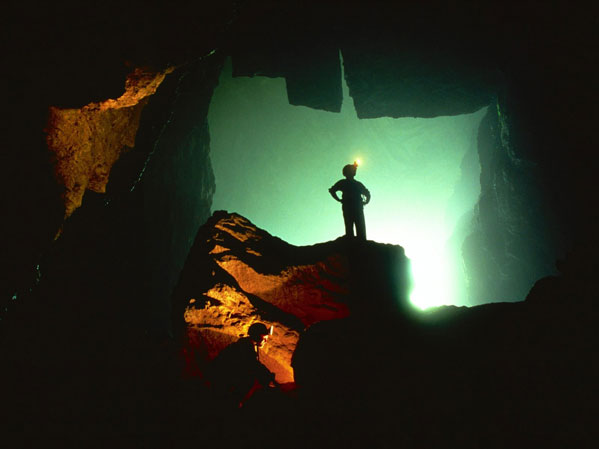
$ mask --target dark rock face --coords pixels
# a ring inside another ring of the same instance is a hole
[[[591,297],[579,296],[569,304],[549,300],[545,291],[524,303],[491,304],[469,308],[443,307],[422,313],[400,305],[406,298],[406,280],[391,275],[407,267],[399,249],[369,241],[364,245],[349,245],[342,239],[309,247],[294,247],[258,229],[241,216],[220,211],[216,213],[199,232],[174,297],[175,322],[184,341],[188,363],[195,357],[209,358],[246,331],[248,324],[256,320],[275,325],[276,330],[265,348],[265,362],[281,380],[294,380],[297,386],[292,397],[257,395],[243,411],[241,427],[254,430],[242,440],[250,447],[260,447],[267,438],[297,447],[392,447],[399,442],[411,448],[443,447],[502,447],[582,445],[592,441],[591,421],[597,409],[593,384],[599,368],[594,350],[598,339],[593,327],[597,317]],[[260,416],[271,424],[257,427],[251,416]],[[571,274],[575,264],[560,264],[566,275]],[[293,379],[288,377],[290,350]]]
[[[134,147],[115,163],[105,194],[87,192],[83,204],[62,225],[62,236],[46,248],[39,262],[40,282],[25,286],[2,321],[2,339],[0,349],[6,368],[0,373],[2,384],[11,386],[11,391],[5,395],[2,419],[10,429],[20,427],[19,422],[30,422],[40,430],[28,436],[16,431],[6,438],[19,438],[15,445],[25,447],[53,446],[53,437],[74,446],[84,446],[85,434],[97,432],[96,439],[106,431],[100,430],[114,413],[115,404],[136,409],[141,399],[137,388],[169,378],[174,363],[167,348],[156,345],[155,334],[167,335],[170,315],[169,296],[199,225],[209,216],[214,184],[209,158],[209,141],[204,118],[222,59],[214,58],[183,67],[164,81],[142,111]],[[143,423],[153,417],[143,412]]]
[[[50,222],[39,219],[38,223],[49,237],[46,242],[34,241],[28,243],[40,245],[17,257],[15,271],[19,269],[27,274],[21,265],[27,263],[21,258],[28,254],[44,277],[51,278],[58,264],[64,273],[70,272],[74,278],[78,278],[82,263],[105,266],[111,274],[105,275],[114,283],[137,283],[143,286],[137,297],[145,297],[149,307],[146,312],[150,325],[166,334],[169,326],[169,298],[198,227],[209,217],[215,183],[209,156],[209,137],[206,120],[208,105],[224,58],[215,55],[207,60],[200,60],[172,72],[150,95],[143,98],[143,104],[123,109],[138,109],[133,132],[127,124],[132,121],[125,115],[126,131],[123,136],[117,132],[124,127],[93,118],[75,119],[74,134],[64,137],[70,130],[65,126],[58,131],[62,141],[73,153],[66,158],[66,176],[74,187],[50,189],[43,196],[55,194],[50,204],[56,203],[56,215],[71,216]],[[34,273],[25,277],[22,273],[14,273],[26,278],[22,280],[7,278],[6,292],[17,297],[26,296],[34,286]],[[78,238],[81,246],[113,248],[113,255],[102,249],[99,256],[90,251],[88,262],[81,261],[79,253],[68,256],[64,249],[75,245]],[[89,164],[80,161],[82,150],[73,144],[82,132],[87,136],[83,141],[90,140],[95,159],[89,158]],[[102,180],[86,194],[82,209],[71,215],[81,202],[86,184],[94,180],[94,175],[86,169],[87,164],[92,172],[96,165],[102,166]],[[134,146],[119,156],[122,142],[132,131],[135,137],[129,143]],[[51,243],[60,230],[61,239],[70,240],[63,245]],[[111,259],[120,259],[113,272],[108,266]],[[86,115],[78,110],[66,110],[73,115]],[[118,264],[130,267],[127,271],[119,271]],[[103,163],[101,159],[110,159],[110,164]],[[33,206],[23,203],[23,209]],[[114,114],[118,123],[120,114]],[[101,114],[101,105],[96,105]]]
[[[10,219],[3,234],[0,291],[0,315],[13,305],[10,298],[22,298],[33,287],[42,261],[53,245],[54,238],[64,224],[65,210],[64,197],[65,187],[57,182],[44,128],[48,125],[50,108],[77,109],[89,104],[116,100],[124,94],[127,78],[139,69],[156,74],[170,68],[177,67],[139,114],[139,106],[131,116],[131,126],[122,126],[124,119],[116,117],[91,122],[91,127],[82,126],[78,135],[66,136],[64,160],[72,159],[76,166],[80,164],[76,149],[83,146],[108,147],[106,154],[98,154],[91,173],[76,173],[66,189],[81,193],[83,185],[92,177],[91,188],[99,192],[107,188],[106,202],[114,202],[115,185],[122,182],[120,193],[127,192],[139,177],[149,153],[159,154],[155,149],[159,134],[173,116],[173,103],[178,97],[177,122],[183,114],[182,123],[166,126],[172,131],[183,130],[175,139],[203,140],[189,144],[171,142],[170,155],[176,158],[178,152],[171,149],[176,145],[184,145],[186,149],[207,145],[207,134],[201,137],[202,129],[191,138],[186,130],[203,125],[211,90],[216,80],[211,78],[210,71],[223,63],[217,58],[209,58],[207,65],[197,64],[215,48],[215,42],[234,13],[230,5],[205,5],[201,17],[184,27],[178,7],[171,12],[138,4],[80,8],[70,1],[50,8],[38,4],[34,9],[13,3],[7,12],[5,25],[12,42],[7,47],[7,56],[17,68],[9,73],[11,111],[3,110],[2,121],[6,123],[5,146],[10,149],[2,166],[2,190],[10,193],[2,198],[2,208]],[[204,168],[204,174],[192,173],[204,186],[202,219],[190,215],[192,230],[184,230],[186,245],[190,247],[198,225],[209,216],[211,170]],[[192,33],[199,40],[189,46],[167,41],[176,35],[183,39],[186,33]],[[123,144],[130,147],[133,141],[134,146],[109,170]],[[176,92],[179,80],[189,74],[191,84]],[[100,196],[90,194],[86,202],[92,210]],[[118,221],[139,220],[121,210]],[[142,197],[135,194],[121,201],[136,204]],[[207,167],[206,162],[200,151],[194,160]],[[183,216],[194,206],[188,201]],[[194,166],[182,160],[174,165]],[[146,201],[160,202],[146,195]],[[208,94],[207,99],[196,96]],[[161,299],[168,301],[168,294]]]
[[[558,274],[553,276],[549,276],[539,279],[531,289],[526,298],[527,302],[538,304],[552,304],[567,307],[572,306],[576,307],[580,304],[592,304],[596,299],[596,268],[586,262],[594,257],[595,248],[587,246],[579,246],[568,252],[564,258],[557,261],[556,266]]]
[[[597,342],[593,322],[597,316],[588,301],[567,307],[548,304],[489,304],[469,309],[446,307],[415,317],[375,321],[365,313],[342,320],[318,323],[307,330],[298,343],[293,362],[301,400],[307,402],[327,424],[318,424],[312,431],[317,435],[327,434],[326,429],[341,426],[346,430],[338,438],[346,444],[356,441],[382,446],[400,441],[409,447],[477,447],[481,444],[491,447],[592,445],[596,436],[590,421],[596,410],[593,379],[599,368],[593,348]]]
[[[210,99],[223,63],[222,54],[205,60],[191,64],[183,74],[177,88],[171,114],[152,143],[152,152],[141,174],[140,187],[142,191],[144,212],[141,220],[145,226],[145,251],[148,300],[154,306],[150,316],[155,327],[159,327],[168,332],[170,307],[169,297],[176,283],[198,228],[209,218],[215,186],[215,181],[209,156],[210,150],[210,137],[206,118]]]
[[[557,256],[557,249],[552,226],[555,221],[547,204],[541,189],[542,182],[538,166],[532,161],[520,158],[518,144],[510,134],[509,120],[499,105],[491,106],[479,129],[478,150],[481,163],[481,192],[471,223],[472,232],[465,238],[462,249],[470,287],[470,300],[473,305],[493,301],[520,301],[525,297],[531,286],[537,279],[554,272],[553,263]]]
[[[381,35],[375,39],[342,48],[342,52],[347,82],[359,118],[396,117],[432,117],[472,113],[489,104],[500,81],[500,76],[486,70],[468,68],[464,62],[436,52],[416,51],[406,48],[389,48],[385,42],[394,39],[393,35]]]
[[[339,58],[339,50],[334,44],[318,42],[317,38],[311,37],[311,44],[307,45],[302,41],[278,41],[271,37],[257,41],[251,39],[246,42],[242,42],[233,52],[233,76],[254,76],[285,77],[289,103],[293,105],[304,106],[334,112],[340,112],[342,103],[341,68]]]

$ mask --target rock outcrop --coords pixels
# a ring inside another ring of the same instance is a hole
[[[200,229],[175,294],[174,323],[183,341],[188,370],[195,375],[226,345],[245,333],[248,326],[258,320],[274,326],[274,333],[265,346],[263,361],[282,382],[295,382],[294,397],[286,402],[265,396],[253,399],[238,425],[261,429],[242,443],[255,448],[275,433],[278,442],[294,442],[303,447],[347,447],[386,446],[395,441],[412,448],[449,446],[476,447],[487,441],[490,447],[514,447],[587,442],[591,438],[590,417],[596,414],[594,383],[599,367],[595,352],[597,337],[593,329],[597,316],[589,297],[581,294],[566,307],[566,297],[558,301],[537,285],[528,301],[519,303],[494,303],[470,308],[447,306],[421,312],[405,307],[410,278],[393,275],[407,272],[408,263],[400,247],[369,242],[359,245],[341,239],[308,247],[294,247],[258,228],[239,215],[219,211]],[[560,264],[564,272],[563,288],[573,281],[570,275],[576,264]],[[258,416],[270,425],[263,428],[251,416]],[[238,443],[233,436],[230,445]]]
[[[368,242],[361,244],[340,238],[335,241],[304,247],[295,247],[259,229],[242,216],[219,211],[200,229],[176,290],[174,300],[175,313],[174,324],[179,333],[183,334],[191,370],[197,370],[198,356],[200,365],[214,356],[227,345],[246,333],[248,327],[257,320],[273,327],[273,333],[265,350],[264,362],[276,375],[279,383],[294,381],[291,360],[299,338],[304,329],[322,321],[343,319],[368,307],[372,316],[399,309],[406,303],[409,289],[409,264],[402,247]],[[388,264],[388,271],[398,274],[383,281],[387,274],[379,268]]]
[[[80,108],[66,108],[50,107],[48,121],[45,129],[48,148],[52,153],[57,181],[65,188],[63,195],[66,217],[70,216],[76,208],[81,206],[84,194],[87,189],[100,193],[105,193],[111,169],[126,147],[130,149],[134,147],[143,108],[173,68],[158,72],[154,72],[137,68],[127,77],[124,92],[120,97],[97,103],[90,103]]]

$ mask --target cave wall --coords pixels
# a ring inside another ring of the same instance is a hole
[[[12,388],[3,398],[3,409],[12,413],[0,416],[9,428],[23,422],[37,423],[36,435],[60,434],[74,438],[113,413],[114,397],[123,406],[150,376],[167,375],[170,367],[155,360],[156,342],[164,340],[169,331],[170,311],[168,297],[200,224],[209,217],[214,183],[209,157],[209,138],[205,119],[208,105],[224,57],[213,53],[214,57],[200,58],[173,71],[144,103],[139,119],[134,146],[123,152],[114,163],[104,192],[86,190],[81,206],[64,220],[64,189],[57,188],[37,195],[51,197],[62,218],[50,223],[40,220],[37,226],[46,227],[47,240],[36,255],[32,279],[11,298],[2,320],[0,349],[7,368],[0,371],[0,382]],[[73,421],[79,424],[76,432],[68,428]],[[102,133],[95,133],[94,139],[103,140]],[[31,208],[34,204],[22,204],[23,209]],[[55,410],[50,419],[46,416],[49,410]],[[45,166],[53,173],[53,166],[49,163]]]
[[[520,158],[518,149],[513,147],[517,144],[510,134],[509,117],[497,102],[490,106],[480,125],[477,141],[481,168],[480,180],[481,192],[469,225],[471,230],[466,236],[461,247],[468,279],[470,302],[476,304],[499,301],[522,301],[537,279],[555,273],[555,263],[559,249],[550,228],[554,218],[545,203],[542,190],[542,182],[537,164],[532,161]]]
[[[5,28],[13,38],[7,48],[7,60],[11,60],[16,69],[8,71],[9,99],[12,109],[3,111],[2,116],[7,129],[1,180],[2,190],[10,193],[2,197],[2,209],[13,219],[4,221],[5,231],[2,235],[0,321],[25,298],[33,295],[39,280],[50,277],[59,235],[68,227],[73,239],[88,241],[100,234],[107,241],[122,241],[113,254],[105,257],[123,261],[134,270],[117,275],[137,284],[136,297],[156,297],[157,284],[173,282],[170,268],[164,271],[150,267],[172,257],[185,258],[185,250],[178,249],[195,235],[195,229],[176,230],[168,227],[187,218],[193,227],[208,216],[213,179],[207,155],[208,137],[204,118],[212,85],[207,66],[197,65],[213,52],[236,11],[232,3],[204,5],[201,17],[187,23],[185,10],[154,5],[109,4],[82,9],[68,1],[50,6],[44,5],[28,8],[13,3],[7,10]],[[156,181],[142,172],[157,173],[154,163],[169,167],[169,174]],[[168,243],[155,244],[153,232],[169,235]],[[189,183],[183,188],[174,181],[182,170]],[[73,269],[86,262],[73,257],[69,263]],[[141,245],[133,244],[143,237],[149,243]],[[145,284],[149,274],[154,275],[154,283]],[[72,212],[82,204],[79,218]],[[182,81],[188,74],[192,87]],[[116,227],[108,229],[106,221],[114,222]],[[90,261],[102,258],[89,254]],[[176,198],[175,207],[167,197]],[[116,294],[129,299],[129,293]]]
[[[590,70],[597,55],[591,51],[595,31],[583,10],[570,11],[566,4],[550,4],[538,8],[531,3],[513,10],[509,5],[434,5],[425,9],[415,3],[365,5],[355,1],[340,7],[334,1],[302,6],[263,2],[182,5],[136,8],[133,4],[118,8],[119,14],[111,16],[111,5],[83,11],[60,5],[24,11],[22,4],[6,11],[12,20],[7,29],[14,38],[6,54],[14,69],[8,72],[12,109],[3,111],[3,121],[8,124],[6,160],[2,167],[2,189],[9,192],[2,206],[12,220],[5,220],[2,294],[3,311],[22,293],[26,294],[40,275],[42,256],[50,251],[64,217],[63,188],[56,183],[43,129],[47,123],[49,107],[76,108],[122,95],[126,75],[136,67],[151,65],[158,71],[201,58],[219,46],[237,61],[238,75],[286,76],[291,103],[333,110],[338,107],[339,72],[331,49],[341,48],[352,95],[362,116],[430,115],[465,112],[486,103],[499,88],[500,121],[507,116],[513,159],[534,162],[543,191],[543,210],[557,222],[528,224],[528,229],[545,229],[556,242],[555,248],[585,246],[597,240],[592,227],[597,214],[591,186],[598,160],[590,151],[597,146],[593,125],[597,113],[592,103],[597,88]],[[188,206],[204,211],[208,206],[210,175],[205,157],[186,153],[204,167],[195,188],[202,191],[203,201],[186,195],[193,190],[183,183],[173,182],[178,175],[194,178],[184,167],[184,153],[193,147],[207,148],[201,106],[190,113],[196,124],[179,125],[179,117],[159,137],[160,123],[144,136],[143,114],[135,145],[147,150],[128,152],[110,173],[115,182],[137,177],[145,165],[150,174],[146,187],[136,189],[144,199],[132,201],[144,211],[137,217],[148,245],[143,254],[161,254],[160,264],[146,270],[152,281],[144,288],[161,297],[177,276],[166,267],[178,266],[188,242],[189,231],[205,212],[188,212]],[[481,201],[487,244],[491,247],[495,229],[492,219],[507,200],[495,201],[488,194]],[[515,168],[502,162],[482,182],[500,179]],[[168,144],[166,136],[173,137],[179,126],[187,126],[178,143]],[[89,194],[89,211],[106,199]],[[506,193],[521,186],[507,180],[499,191]],[[149,236],[173,236],[175,241],[158,243]],[[180,99],[181,115],[195,104]],[[168,191],[181,207],[169,207]],[[162,288],[152,282],[167,272]],[[322,76],[315,68],[324,63],[328,68]],[[145,164],[147,155],[160,146],[160,150]],[[85,239],[86,228],[71,234]],[[200,78],[210,85],[212,74]],[[187,229],[179,233],[170,231],[179,226]],[[270,47],[260,47],[260,42],[270,42]],[[132,215],[122,212],[121,221]]]
[[[108,279],[123,290],[112,289],[117,301],[104,302],[104,307],[117,307],[122,298],[145,309],[141,313],[142,327],[153,326],[167,332],[169,310],[167,300],[198,228],[209,217],[212,196],[215,186],[209,156],[209,137],[206,120],[207,108],[224,58],[215,55],[176,69],[149,94],[142,95],[141,101],[116,110],[95,104],[79,109],[51,110],[45,129],[53,149],[51,160],[58,188],[54,189],[58,211],[64,213],[64,221],[58,221],[47,231],[56,233],[46,244],[46,249],[38,258],[36,278],[14,296],[31,294],[37,288],[36,281],[48,277],[50,284],[97,284],[99,279]],[[103,296],[86,290],[82,295],[92,298]]]
[[[111,170],[114,164],[126,150],[135,147],[135,140],[139,127],[142,112],[148,101],[173,68],[169,67],[164,71],[157,72],[136,68],[127,77],[123,94],[118,99],[108,99],[99,103],[91,103],[79,108],[60,108],[53,106],[49,107],[48,119],[45,129],[48,149],[51,153],[57,183],[64,188],[62,195],[65,211],[65,218],[69,217],[76,208],[80,207],[86,190],[90,190],[99,193],[105,193]]]
[[[224,55],[220,54],[191,65],[178,84],[172,114],[153,143],[152,154],[142,175],[141,186],[143,193],[144,214],[141,220],[145,225],[145,260],[150,261],[145,272],[147,303],[150,307],[152,327],[161,328],[168,334],[170,314],[170,297],[198,229],[210,216],[215,183],[209,156],[210,152],[210,140],[207,119],[208,108],[212,92],[218,82],[218,76],[224,62]]]
[[[2,18],[2,24],[9,38],[5,50],[7,107],[2,112],[2,122],[6,128],[0,179],[3,194],[1,207],[8,219],[3,221],[0,291],[0,319],[23,297],[28,296],[40,275],[42,258],[54,245],[54,239],[65,224],[64,182],[57,182],[52,154],[48,151],[47,128],[50,109],[69,110],[81,109],[87,105],[119,100],[126,92],[127,77],[139,70],[156,74],[173,67],[181,69],[171,77],[179,79],[185,66],[222,45],[222,35],[237,13],[237,7],[232,1],[199,5],[202,14],[190,14],[184,4],[149,5],[132,2],[125,4],[109,1],[99,5],[89,4],[84,8],[74,2],[67,1],[51,4],[10,2]],[[132,132],[115,144],[115,155],[123,142],[129,148],[136,137],[135,150],[126,154],[127,162],[114,166],[110,174],[103,173],[96,190],[110,189],[105,182],[107,177],[114,184],[114,178],[137,178],[147,153],[140,149],[154,143],[140,143],[142,132]],[[109,118],[95,129],[86,131],[92,139],[103,126],[105,132],[115,123]],[[168,100],[154,98],[154,102],[168,109]],[[161,129],[159,117],[150,126]],[[96,154],[99,162],[108,155]],[[112,163],[115,157],[107,157],[106,161]],[[88,197],[90,205],[96,201]],[[86,173],[82,179],[90,179]]]

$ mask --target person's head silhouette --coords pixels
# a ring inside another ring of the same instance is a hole
[[[259,347],[263,346],[270,333],[269,329],[262,323],[254,323],[249,327],[248,331],[248,335],[253,342]]]
[[[349,164],[344,166],[342,172],[344,177],[351,179],[355,177],[356,176],[357,168],[357,164],[355,163],[353,164]]]

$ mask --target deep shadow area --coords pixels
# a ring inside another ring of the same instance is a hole
[[[24,423],[32,430],[21,436],[16,447],[187,447],[198,443],[219,447],[267,448],[394,447],[424,448],[437,447],[590,447],[595,437],[597,359],[596,308],[590,298],[553,295],[553,300],[539,297],[535,288],[526,302],[513,304],[491,304],[470,308],[442,307],[422,314],[402,305],[399,298],[407,280],[397,277],[397,254],[390,245],[339,240],[320,246],[287,249],[278,259],[262,259],[257,269],[276,273],[276,266],[320,260],[336,252],[347,255],[351,288],[346,300],[351,314],[343,319],[320,321],[302,331],[293,358],[296,386],[292,391],[258,392],[240,410],[207,385],[201,374],[187,371],[178,340],[157,341],[147,338],[119,348],[123,329],[104,329],[102,341],[78,341],[78,358],[71,357],[75,342],[48,341],[55,367],[46,366],[44,380],[22,365],[20,379],[12,379],[13,385],[36,386],[30,389],[13,388],[3,402],[12,413],[2,419],[11,435]],[[545,280],[564,287],[573,281],[565,261],[563,276]],[[266,235],[263,246],[283,247],[284,243]],[[229,253],[245,254],[247,246],[230,248]],[[56,343],[68,350],[59,359]],[[70,378],[52,378],[47,375],[63,376],[68,371]],[[90,339],[98,332],[90,328]]]
[[[423,322],[404,320],[369,320],[364,317],[337,323],[321,323],[308,330],[300,342],[294,358],[296,381],[303,386],[313,405],[319,404],[337,419],[350,424],[347,443],[391,445],[398,441],[409,447],[563,447],[571,444],[582,447],[593,443],[595,436],[591,418],[596,412],[593,379],[598,370],[592,347],[597,341],[592,328],[588,304],[566,316],[555,307],[545,308],[522,305],[482,305],[472,310],[440,310],[425,317]]]
[[[294,447],[404,447],[417,448],[442,447],[562,447],[570,444],[581,448],[595,440],[592,418],[597,410],[594,380],[599,368],[595,352],[597,337],[593,324],[597,318],[592,298],[579,289],[565,291],[574,279],[576,261],[561,262],[562,276],[547,278],[534,287],[526,302],[481,305],[476,307],[443,307],[420,313],[409,306],[407,299],[410,286],[409,266],[397,246],[343,239],[307,247],[294,247],[256,228],[238,216],[217,212],[199,232],[174,299],[175,304],[186,304],[185,298],[197,297],[199,292],[223,281],[238,287],[235,278],[216,274],[201,281],[194,273],[209,260],[223,261],[238,257],[250,266],[276,277],[288,267],[312,263],[334,256],[347,258],[346,273],[332,281],[351,285],[339,299],[347,305],[350,313],[344,318],[318,320],[302,331],[292,358],[296,387],[291,393],[256,395],[239,414],[235,432],[228,433],[226,443],[252,447],[287,445]],[[562,286],[552,298],[546,294],[546,284]],[[258,315],[272,319],[272,311],[258,307]],[[176,333],[182,337],[189,334],[189,327]],[[239,224],[226,228],[227,219]],[[244,275],[234,270],[242,285]],[[238,319],[243,322],[243,310],[238,310]],[[206,322],[205,327],[217,326],[214,321]],[[220,246],[217,255],[213,251],[215,243]],[[211,267],[219,273],[218,263]],[[182,308],[175,315],[183,316]]]

